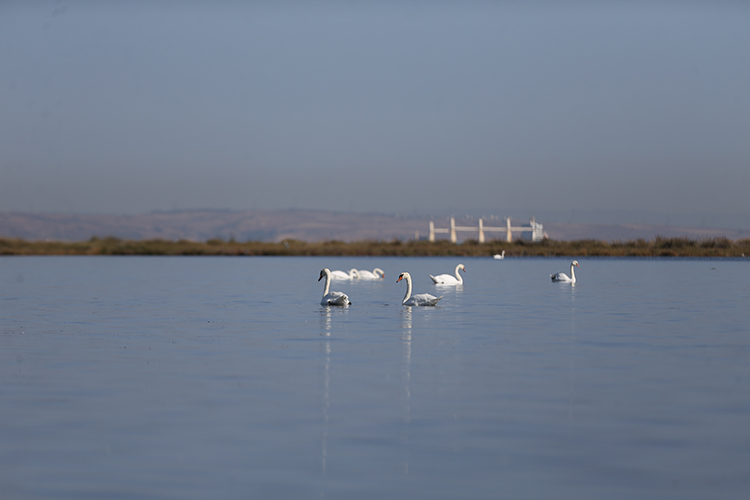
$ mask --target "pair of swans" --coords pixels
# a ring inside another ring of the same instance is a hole
[[[348,273],[344,271],[338,270],[330,271],[332,279],[339,280],[352,280],[356,279],[369,280],[375,280],[384,278],[384,272],[381,268],[376,268],[372,271],[366,270],[359,270],[352,268]]]
[[[448,274],[443,274],[435,276],[430,275],[430,277],[435,284],[444,285],[463,285],[463,277],[459,274],[459,270],[466,272],[466,267],[462,264],[458,264],[455,269],[455,276]]]
[[[330,275],[331,275],[331,279],[336,280],[348,280],[359,279],[360,277],[359,271],[356,269],[351,269],[348,273],[344,271],[339,270],[329,271]]]
[[[550,275],[552,282],[564,282],[574,284],[576,281],[575,273],[574,271],[575,267],[580,267],[578,262],[575,260],[571,262],[570,269],[570,277],[564,273],[558,273]]]
[[[330,291],[331,273],[329,269],[325,268],[320,271],[319,281],[325,277],[325,282],[323,294],[320,304],[324,306],[341,306],[346,307],[352,304],[349,298],[345,293],[337,291]],[[403,279],[407,282],[407,289],[402,304],[406,306],[435,306],[442,297],[436,297],[430,294],[416,294],[412,297],[412,283],[410,274],[408,272],[400,273],[397,283]]]

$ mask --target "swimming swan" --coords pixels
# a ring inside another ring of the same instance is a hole
[[[330,271],[332,280],[348,280],[359,279],[360,277],[359,271],[355,269],[351,269],[348,273],[344,271],[338,270]]]
[[[331,278],[331,271],[327,268],[323,268],[320,273],[319,281],[325,277],[326,280],[322,298],[320,303],[323,305],[345,306],[352,305],[347,295],[342,292],[334,291],[329,293],[329,289]]]
[[[383,279],[385,274],[383,270],[379,268],[376,268],[372,271],[366,270],[359,270],[359,275],[361,279],[366,280],[372,280]]]
[[[443,274],[436,276],[429,275],[430,277],[435,284],[456,285],[463,284],[463,280],[459,273],[459,270],[466,272],[465,266],[462,264],[458,264],[455,269],[455,276],[447,274]]]
[[[553,282],[560,282],[575,283],[576,279],[574,269],[576,267],[580,267],[577,261],[575,260],[571,262],[570,271],[570,277],[564,273],[558,273],[550,276]]]
[[[503,250],[501,254],[496,254],[492,257],[496,260],[501,260],[505,258],[505,250]]]
[[[411,297],[412,289],[412,283],[410,274],[408,272],[404,272],[399,275],[399,277],[396,283],[405,278],[407,286],[406,293],[402,301],[402,305],[407,306],[435,306],[442,297],[436,297],[430,294],[425,293],[423,294],[417,294]]]

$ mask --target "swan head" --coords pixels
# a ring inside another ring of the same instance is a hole
[[[571,262],[571,265],[575,266],[580,268],[580,266],[577,260],[575,260]]]
[[[385,274],[383,270],[379,268],[375,268],[373,271],[374,274],[378,275],[381,279],[384,278]]]
[[[402,279],[406,279],[408,281],[411,279],[410,275],[408,272],[404,272],[400,274],[399,277],[396,281],[396,283],[400,282]]]
[[[466,272],[466,269],[464,265],[463,264],[459,264],[458,269],[462,270],[462,271]]]
[[[325,268],[320,271],[320,275],[318,281],[319,281],[325,277],[326,276],[330,274],[330,270],[327,268]]]

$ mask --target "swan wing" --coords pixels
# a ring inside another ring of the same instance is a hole
[[[324,295],[321,301],[321,305],[347,306],[352,304],[346,294],[342,292],[338,292],[334,291]]]
[[[442,297],[436,297],[430,294],[425,293],[423,294],[418,294],[414,295],[408,300],[403,304],[409,306],[435,306]]]
[[[572,280],[564,273],[557,273],[553,275],[550,275],[553,282],[567,282]]]

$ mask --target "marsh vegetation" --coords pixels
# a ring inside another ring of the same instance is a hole
[[[74,242],[46,241],[29,241],[18,239],[0,239],[0,255],[115,255],[232,256],[489,256],[505,251],[506,257],[527,256],[602,256],[625,257],[743,257],[750,254],[750,239],[736,240],[725,238],[714,238],[698,240],[686,238],[664,238],[658,236],[651,240],[638,239],[633,241],[611,242],[596,240],[557,241],[548,239],[537,243],[520,240],[510,243],[498,239],[481,244],[473,239],[456,244],[446,240],[434,241],[377,241],[373,240],[353,242],[334,241],[310,242],[291,240],[276,242],[244,241],[213,239],[203,242],[183,240],[175,241],[158,240],[127,240],[111,237],[103,238],[93,237],[86,241]]]

